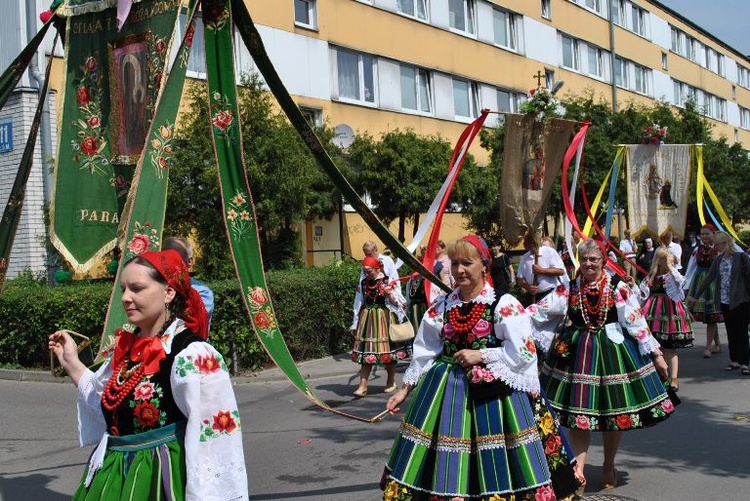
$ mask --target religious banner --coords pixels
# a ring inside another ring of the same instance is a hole
[[[661,145],[645,144],[643,145],[625,145],[627,160],[628,219],[632,237],[638,239],[648,235],[657,236],[666,230],[671,230],[677,238],[683,239],[686,225],[689,186],[691,171],[691,145]]]
[[[500,190],[501,222],[505,238],[511,246],[516,246],[529,229],[536,230],[541,223],[557,177],[560,171],[563,157],[576,122],[554,118],[538,121],[534,114],[513,114],[507,113],[505,121],[505,135],[502,176]]]
[[[190,0],[188,7],[188,23],[177,56],[154,108],[154,117],[149,130],[144,151],[136,167],[128,199],[122,214],[123,223],[119,235],[122,246],[121,257],[108,309],[97,361],[102,361],[114,345],[116,328],[127,327],[127,317],[121,303],[122,293],[120,282],[122,269],[129,259],[144,252],[160,250],[164,224],[169,174],[173,152],[174,126],[180,104],[197,18],[195,11],[196,0]]]
[[[135,166],[144,148],[163,74],[169,58],[171,42],[181,4],[181,0],[142,0],[134,4],[127,20],[118,32],[117,0],[67,0],[56,11],[56,15],[66,18],[66,52],[61,127],[57,150],[50,232],[52,243],[77,272],[86,272],[115,246],[117,230]]]

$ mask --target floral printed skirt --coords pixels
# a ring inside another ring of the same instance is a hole
[[[626,333],[621,343],[610,340],[603,329],[593,334],[587,330],[573,326],[566,329],[557,341],[553,343],[547,358],[542,366],[540,378],[543,392],[548,396],[551,406],[558,414],[562,426],[579,429],[597,431],[622,431],[650,426],[667,419],[674,410],[674,404],[670,399],[654,366],[648,357],[640,354],[636,340]]]
[[[88,487],[84,484],[88,475],[88,466],[78,488],[72,499],[76,501],[102,501],[179,500],[185,500],[186,470],[184,454],[184,435],[185,423],[180,423],[147,432],[119,437],[109,437],[107,449],[101,468],[95,472]]]
[[[388,334],[388,330],[390,323],[390,311],[384,306],[375,305],[363,307],[360,313],[352,353],[352,361],[359,364],[378,365],[394,364],[410,355],[409,350],[403,343],[391,343]]]
[[[498,398],[476,401],[469,396],[467,377],[459,366],[441,359],[433,365],[413,392],[409,408],[401,425],[386,466],[383,482],[384,500],[441,500],[466,499],[493,500],[562,499],[572,495],[579,484],[573,473],[573,456],[559,432],[555,419],[541,398],[532,399],[528,394],[516,391]]]
[[[715,299],[716,289],[716,282],[710,284],[705,296],[697,297],[695,294],[710,270],[710,268],[697,267],[694,275],[691,281],[687,296],[695,298],[696,300],[689,309],[695,319],[706,324],[720,323],[724,322],[723,314],[716,307]]]
[[[665,293],[652,293],[644,306],[643,311],[649,327],[653,335],[659,342],[662,348],[672,349],[692,347],[694,338],[689,317],[682,302],[674,301]]]

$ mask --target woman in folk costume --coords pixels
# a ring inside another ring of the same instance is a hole
[[[706,344],[703,354],[704,358],[710,358],[713,354],[721,352],[721,347],[718,330],[718,324],[724,322],[723,314],[715,305],[716,284],[710,283],[705,298],[696,296],[696,291],[700,288],[711,267],[714,258],[718,255],[718,251],[714,245],[713,238],[717,228],[709,223],[700,228],[700,243],[691,255],[685,276],[685,285],[688,289],[686,295],[697,299],[689,306],[689,310],[695,319],[706,324]]]
[[[568,435],[581,471],[585,467],[592,431],[603,432],[604,462],[602,469],[602,488],[612,488],[618,486],[615,458],[622,432],[655,424],[667,418],[675,410],[662,382],[667,375],[667,368],[659,344],[651,334],[639,306],[639,292],[618,278],[609,276],[603,268],[607,255],[598,241],[587,240],[579,246],[580,276],[572,283],[568,300],[551,304],[543,314],[564,316],[567,308],[567,324],[551,346],[541,371],[541,387],[550,400],[552,408],[558,412],[562,426],[570,428]]]
[[[566,450],[555,421],[539,392],[535,347],[529,319],[521,304],[510,293],[497,298],[487,275],[490,256],[487,246],[479,237],[472,235],[459,240],[448,248],[456,289],[431,305],[420,326],[415,340],[412,361],[405,374],[402,388],[389,399],[385,408],[394,415],[410,393],[414,393],[387,462],[382,482],[385,500],[440,500],[469,499],[492,500],[562,499],[571,497],[580,484],[575,475],[572,455]]]
[[[392,320],[391,313],[402,323],[406,315],[404,309],[405,301],[397,284],[391,284],[383,272],[381,263],[377,258],[367,256],[362,263],[363,279],[357,289],[354,304],[354,316],[350,331],[354,339],[352,354],[352,361],[361,365],[358,389],[353,392],[356,397],[364,397],[367,393],[368,381],[373,365],[385,365],[387,376],[385,393],[392,393],[398,389],[395,379],[395,371],[398,361],[407,357],[409,353],[403,343],[392,343],[389,338],[389,327]]]
[[[181,256],[174,249],[161,252],[147,252],[134,257],[124,266],[121,277],[122,303],[134,332],[118,329],[115,346],[97,372],[92,372],[78,360],[76,344],[65,331],[57,331],[49,337],[49,347],[78,388],[79,435],[81,445],[99,444],[92,455],[73,500],[140,500],[151,499],[188,500],[248,500],[247,482],[239,413],[226,365],[220,353],[204,341],[208,330],[207,313],[198,293],[191,288],[188,270]]]
[[[660,248],[656,251],[653,264],[647,281],[650,288],[650,294],[643,308],[648,325],[653,335],[660,344],[669,369],[670,385],[676,392],[679,388],[678,375],[678,360],[677,349],[693,347],[693,334],[689,316],[682,302],[685,297],[682,289],[685,279],[674,267],[674,257],[666,248]]]

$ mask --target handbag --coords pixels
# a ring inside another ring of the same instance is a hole
[[[402,323],[398,323],[394,315],[389,327],[389,341],[401,343],[413,340],[415,336],[414,327],[408,319]]]

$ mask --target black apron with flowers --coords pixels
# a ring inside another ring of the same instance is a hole
[[[120,404],[111,412],[102,406],[107,426],[107,432],[114,436],[123,436],[130,435],[164,427],[170,424],[188,420],[175,403],[170,382],[170,378],[175,357],[191,343],[204,340],[186,329],[175,335],[172,342],[171,351],[160,363],[159,369],[155,374],[144,376],[124,398]],[[133,362],[129,361],[128,370],[132,367]]]

